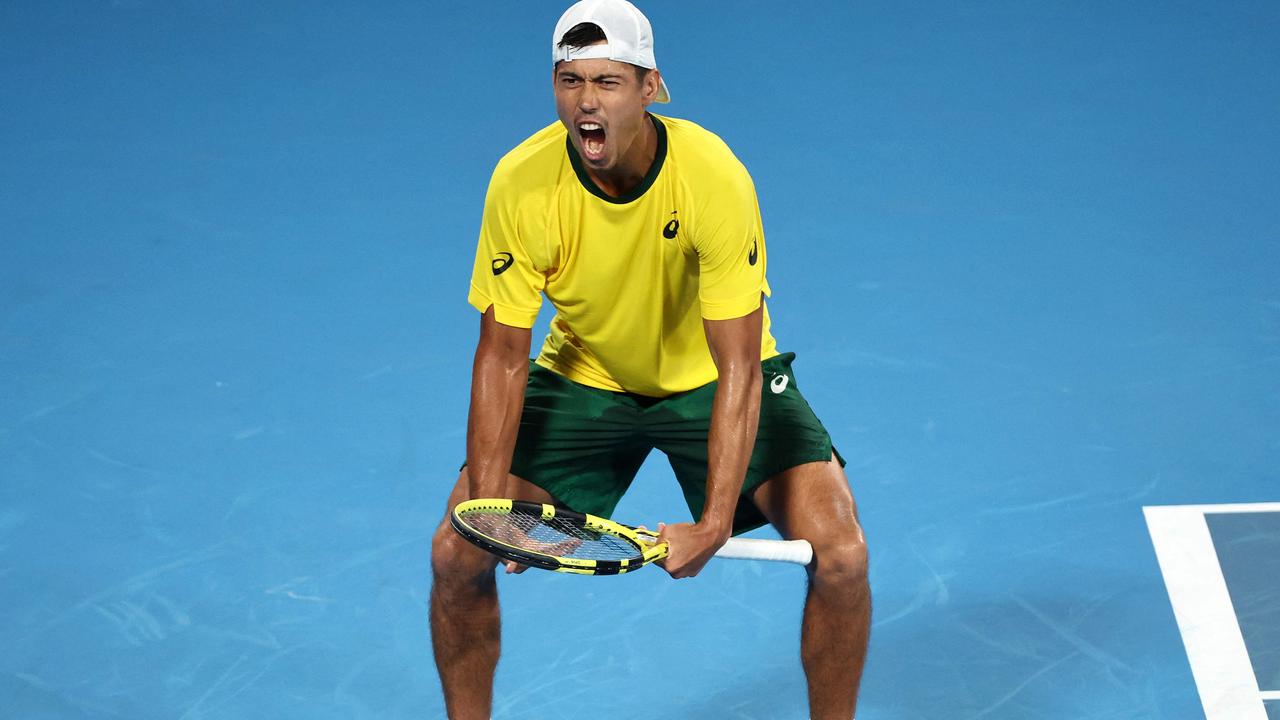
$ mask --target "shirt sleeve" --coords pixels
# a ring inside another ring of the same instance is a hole
[[[546,276],[537,270],[521,235],[516,194],[500,179],[499,171],[495,171],[487,193],[467,302],[482,313],[492,307],[497,322],[513,327],[532,328],[541,306],[541,293],[545,287]]]
[[[702,208],[693,241],[699,264],[699,295],[702,318],[710,320],[727,320],[745,316],[756,310],[769,290],[765,277],[766,256],[763,229],[753,182],[744,167],[737,163],[732,173],[707,199]]]

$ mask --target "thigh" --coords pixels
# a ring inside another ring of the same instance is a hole
[[[808,464],[824,463],[835,454],[830,436],[801,393],[791,365],[795,354],[785,353],[762,361],[762,383],[758,429],[734,520],[734,535],[747,531],[770,521],[749,498],[762,483]],[[693,515],[698,518],[704,505],[707,468],[707,440],[716,385],[714,383],[664,401],[647,412],[648,424],[655,435],[655,443],[668,457]],[[838,476],[843,476],[839,462],[836,469]]]
[[[500,497],[539,503],[558,503],[558,499],[544,489],[513,474],[508,474],[506,486]],[[450,493],[445,510],[445,523],[449,514],[456,505],[471,498],[469,494],[469,479],[468,470],[464,467],[460,472],[453,488]]]
[[[833,547],[851,542],[864,543],[863,534],[858,518],[856,503],[841,464],[833,453],[829,460],[798,465],[773,476],[753,490],[752,501],[786,539],[808,539],[820,556],[823,547]]]
[[[456,575],[460,578],[471,578],[487,574],[499,561],[495,556],[472,545],[453,530],[449,519],[453,508],[458,504],[470,498],[468,470],[463,468],[447,500],[443,516],[433,535],[432,558],[433,571],[437,577]],[[503,497],[541,503],[558,503],[557,499],[545,490],[514,475],[508,475],[507,483],[503,493]]]

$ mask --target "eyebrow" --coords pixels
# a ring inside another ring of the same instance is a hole
[[[612,79],[623,79],[623,73],[604,73],[592,76],[589,79],[595,82]],[[566,77],[576,79],[583,79],[583,76],[575,72],[566,70],[557,70],[557,77]]]

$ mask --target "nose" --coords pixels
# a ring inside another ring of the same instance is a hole
[[[598,102],[597,91],[592,82],[586,82],[579,96],[578,101],[579,109],[584,112],[589,113],[594,112],[598,107]]]

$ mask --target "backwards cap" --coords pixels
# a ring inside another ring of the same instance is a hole
[[[656,69],[652,28],[647,18],[632,4],[626,0],[580,0],[567,10],[557,23],[552,42],[553,62],[570,61],[581,59],[606,59],[628,63],[647,69]],[[558,45],[568,31],[581,23],[591,23],[600,27],[606,38],[606,43],[578,48]],[[670,102],[670,95],[665,82],[660,76],[660,86],[655,101],[661,103]]]

